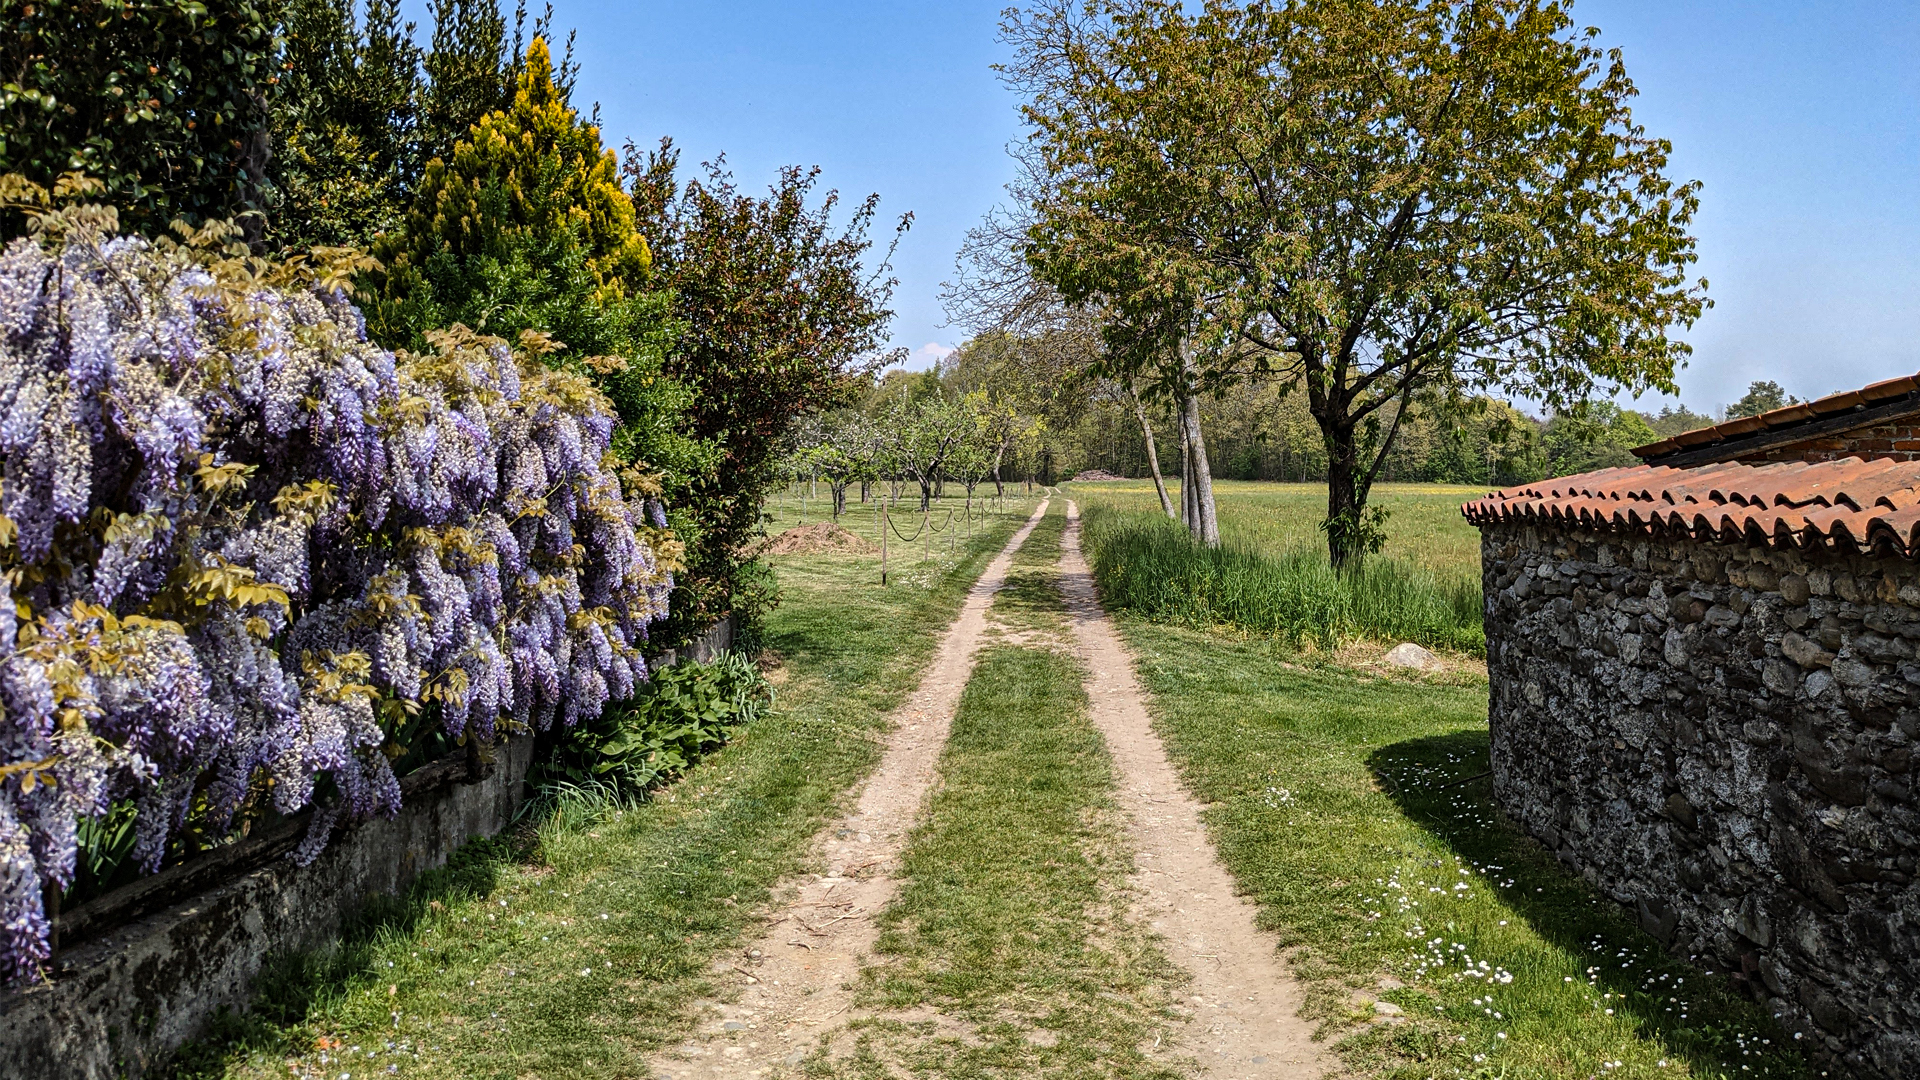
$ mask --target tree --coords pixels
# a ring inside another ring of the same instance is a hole
[[[1800,403],[1800,399],[1790,395],[1775,381],[1752,381],[1745,395],[1727,407],[1726,414],[1728,419],[1749,417]]]
[[[1010,454],[1033,440],[1051,423],[1070,424],[1084,407],[1080,376],[1092,358],[1079,349],[1089,342],[1072,330],[1057,328],[1036,338],[1019,336],[994,328],[971,338],[942,363],[953,391],[967,397],[980,422],[983,451],[990,455],[989,472],[996,484],[996,494],[1004,494],[1003,468]]]
[[[398,0],[286,0],[279,15],[284,57],[281,90],[274,109],[269,240],[283,250],[302,251],[313,245],[370,246],[378,233],[399,231],[431,159],[452,159],[456,146],[484,116],[510,107],[524,66],[525,8],[516,11],[512,39],[495,0],[434,0],[431,6],[432,29],[427,49],[415,44],[416,25],[402,22]],[[550,76],[562,99],[570,96],[573,74],[571,35],[564,57]],[[531,24],[534,38],[550,38],[551,8]]]
[[[846,492],[853,483],[869,482],[877,478],[887,436],[872,419],[853,409],[839,409],[801,421],[794,437],[798,451],[796,455],[808,475],[819,475],[827,480],[832,500],[832,514],[836,519],[846,511]]]
[[[1384,536],[1366,501],[1408,402],[1458,397],[1498,387],[1563,409],[1604,389],[1673,389],[1673,368],[1691,351],[1668,328],[1689,326],[1705,307],[1705,281],[1688,282],[1698,187],[1666,178],[1669,143],[1646,135],[1627,109],[1635,90],[1617,53],[1604,54],[1557,0],[1308,0],[1284,4],[1211,2],[1191,13],[1173,0],[1083,6],[1075,0],[1050,0],[1004,24],[1017,53],[1006,78],[1025,95],[1034,222],[1025,243],[1036,273],[1072,302],[1097,301],[1116,316],[1107,323],[1106,374],[1145,377],[1149,391],[1177,400],[1193,447],[1197,397],[1259,372],[1275,373],[1303,390],[1328,454],[1327,545],[1337,566],[1378,547]]]
[[[275,41],[267,6],[247,0],[157,0],[136,4],[92,0],[7,5],[8,32],[0,37],[0,170],[47,186],[64,173],[79,172],[105,183],[104,201],[119,207],[123,226],[152,233],[163,231],[176,216],[195,221],[241,218],[257,230],[264,201],[268,109],[276,94]],[[16,236],[24,226],[24,218],[9,214],[6,230]]]
[[[1680,433],[1714,425],[1714,417],[1694,413],[1683,404],[1678,406],[1665,405],[1657,416],[1648,416],[1648,422],[1657,438],[1667,438]]]
[[[1022,251],[1029,222],[1004,209],[996,209],[968,233],[957,259],[954,280],[943,285],[942,296],[949,317],[975,335],[958,353],[962,371],[976,355],[985,355],[990,376],[982,383],[1027,392],[1028,401],[995,399],[989,414],[999,429],[1016,439],[1037,435],[1044,419],[1067,425],[1078,419],[1076,391],[1081,389],[1102,348],[1100,315],[1088,306],[1068,303],[1058,290],[1037,278]],[[1098,392],[1130,403],[1147,449],[1148,466],[1164,511],[1177,519],[1159,464],[1153,429],[1135,381],[1099,380]],[[1031,432],[998,421],[1018,416],[1023,409],[1037,416]],[[1001,490],[1001,463],[1013,440],[1009,437],[996,452],[994,474],[997,492]]]
[[[1657,436],[1643,415],[1610,402],[1601,401],[1555,416],[1546,426],[1542,439],[1551,475],[1559,476],[1638,464],[1638,460],[1631,452],[1632,448],[1656,441]]]
[[[988,412],[990,404],[984,391],[966,394],[959,405],[973,420],[973,429],[963,434],[943,465],[943,471],[961,482],[965,489],[967,514],[971,514],[971,506],[977,486],[991,475],[996,475],[1006,448],[1013,441],[1006,438],[1004,417]]]
[[[435,329],[457,324],[504,338],[537,331],[549,365],[586,373],[613,402],[622,423],[614,447],[625,461],[659,472],[675,527],[689,543],[698,542],[699,515],[688,512],[686,492],[716,464],[714,448],[684,432],[691,393],[662,372],[674,331],[669,295],[654,287],[647,244],[637,230],[634,208],[619,183],[617,158],[600,143],[599,131],[572,109],[544,39],[536,35],[529,45],[510,107],[483,116],[447,158],[430,160],[401,230],[381,237],[374,250],[384,268],[369,275],[373,295],[366,311],[369,333],[387,346],[422,349]]]
[[[684,493],[691,511],[702,521],[702,537],[689,548],[689,566],[672,601],[676,619],[711,620],[729,610],[740,553],[762,529],[762,504],[775,482],[780,451],[796,420],[844,402],[859,377],[877,370],[892,358],[881,353],[892,311],[891,249],[868,266],[878,196],[867,197],[838,228],[839,193],[815,199],[819,170],[786,168],[764,198],[741,193],[722,163],[708,164],[705,180],[679,181],[677,151],[666,141],[645,155],[629,147],[625,174],[642,228],[652,243],[659,283],[672,291],[674,315],[682,330],[664,370],[693,391],[686,430],[724,455]],[[895,228],[895,244],[911,222],[908,215]]]
[[[898,403],[889,411],[886,421],[890,435],[889,460],[902,472],[917,482],[921,490],[920,510],[929,511],[935,483],[950,460],[968,440],[978,437],[978,420],[964,403],[937,395]]]

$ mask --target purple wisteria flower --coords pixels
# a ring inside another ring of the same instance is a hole
[[[194,262],[190,251],[75,231],[58,240],[18,239],[0,250],[0,785],[0,979],[32,977],[47,956],[46,886],[68,887],[77,869],[79,822],[134,807],[134,859],[149,872],[179,852],[184,823],[219,834],[257,808],[315,814],[295,858],[317,858],[339,822],[397,811],[401,792],[391,765],[405,716],[431,709],[448,736],[492,739],[498,726],[572,723],[633,692],[648,671],[639,650],[673,583],[645,538],[666,520],[658,501],[628,500],[608,466],[613,410],[587,383],[460,328],[436,336],[431,355],[393,354],[367,341],[362,316],[340,293]]]

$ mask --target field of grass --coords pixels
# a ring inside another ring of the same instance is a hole
[[[1459,514],[1462,503],[1486,493],[1480,488],[1447,485],[1379,484],[1373,489],[1369,504],[1386,508],[1388,541],[1382,554],[1446,578],[1480,579],[1479,533]],[[1274,554],[1305,550],[1325,551],[1325,535],[1318,529],[1327,509],[1325,485],[1216,480],[1216,500],[1223,542]],[[1161,514],[1151,480],[1072,484],[1069,491],[1082,506],[1099,505]],[[1169,485],[1177,498],[1178,484]]]
[[[1319,529],[1325,489],[1304,485],[1222,482],[1216,494],[1222,537],[1221,548],[1209,551],[1190,543],[1184,530],[1161,512],[1150,485],[1107,483],[1073,485],[1071,493],[1085,505],[1087,548],[1104,601],[1110,609],[1131,611],[1156,621],[1194,626],[1229,625],[1296,645],[1311,642],[1325,649],[1353,638],[1404,641],[1470,654],[1484,653],[1477,532],[1460,517],[1457,507],[1469,489],[1399,486],[1377,490],[1375,500],[1392,511],[1387,549],[1342,573],[1332,570]]]
[[[785,602],[768,618],[765,643],[782,657],[776,706],[729,745],[637,810],[590,804],[565,805],[508,837],[467,845],[446,870],[430,875],[406,898],[373,912],[334,951],[285,959],[266,980],[256,1010],[181,1056],[173,1072],[182,1077],[324,1077],[389,1075],[424,1077],[633,1077],[645,1074],[644,1055],[683,1032],[688,1004],[711,990],[707,974],[715,956],[738,946],[774,881],[804,868],[810,839],[856,780],[876,763],[884,718],[909,689],[971,583],[1032,507],[1029,501],[981,523],[971,538],[881,590],[876,559],[860,556],[799,556],[776,559]]]

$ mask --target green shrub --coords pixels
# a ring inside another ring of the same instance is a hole
[[[67,172],[80,172],[106,184],[105,202],[115,205],[129,231],[161,232],[177,216],[197,221],[241,217],[262,208],[268,150],[268,103],[276,98],[276,46],[270,6],[247,0],[156,0],[136,4],[105,0],[6,4],[6,32],[0,39],[0,173],[18,173],[46,187]],[[18,235],[25,220],[11,213],[4,219],[8,235]]]
[[[583,721],[565,733],[548,757],[534,768],[529,781],[553,798],[563,798],[571,791],[601,792],[622,799],[640,798],[648,789],[678,776],[700,759],[727,744],[735,731],[759,718],[773,701],[772,689],[752,661],[740,652],[728,652],[708,663],[686,663],[656,671],[642,691],[629,701],[607,707],[596,721]]]
[[[1485,650],[1479,583],[1469,579],[1446,579],[1396,559],[1372,555],[1344,572],[1333,569],[1324,550],[1308,548],[1277,555],[1228,544],[1213,550],[1194,544],[1181,526],[1158,516],[1133,514],[1097,506],[1087,508],[1084,537],[1101,597],[1112,608],[1129,610],[1155,621],[1198,626],[1229,624],[1291,643],[1313,642],[1329,647],[1341,639],[1360,637],[1404,641],[1477,654]]]

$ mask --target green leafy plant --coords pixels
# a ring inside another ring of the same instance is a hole
[[[278,94],[273,26],[267,6],[244,0],[163,0],[136,4],[97,0],[7,5],[7,32],[0,41],[0,173],[17,173],[48,186],[64,173],[81,172],[104,182],[106,197],[131,229],[153,232],[180,216],[196,221],[234,217],[257,229],[266,177],[268,107]],[[5,229],[13,236],[22,231],[23,219],[9,214]]]
[[[597,721],[582,723],[565,733],[546,760],[536,766],[530,779],[541,790],[556,798],[571,789],[600,790],[622,798],[637,798],[648,789],[678,776],[700,759],[724,746],[738,729],[758,719],[773,702],[773,688],[744,653],[728,652],[708,663],[686,663],[656,671],[644,689],[629,702],[606,709]]]

